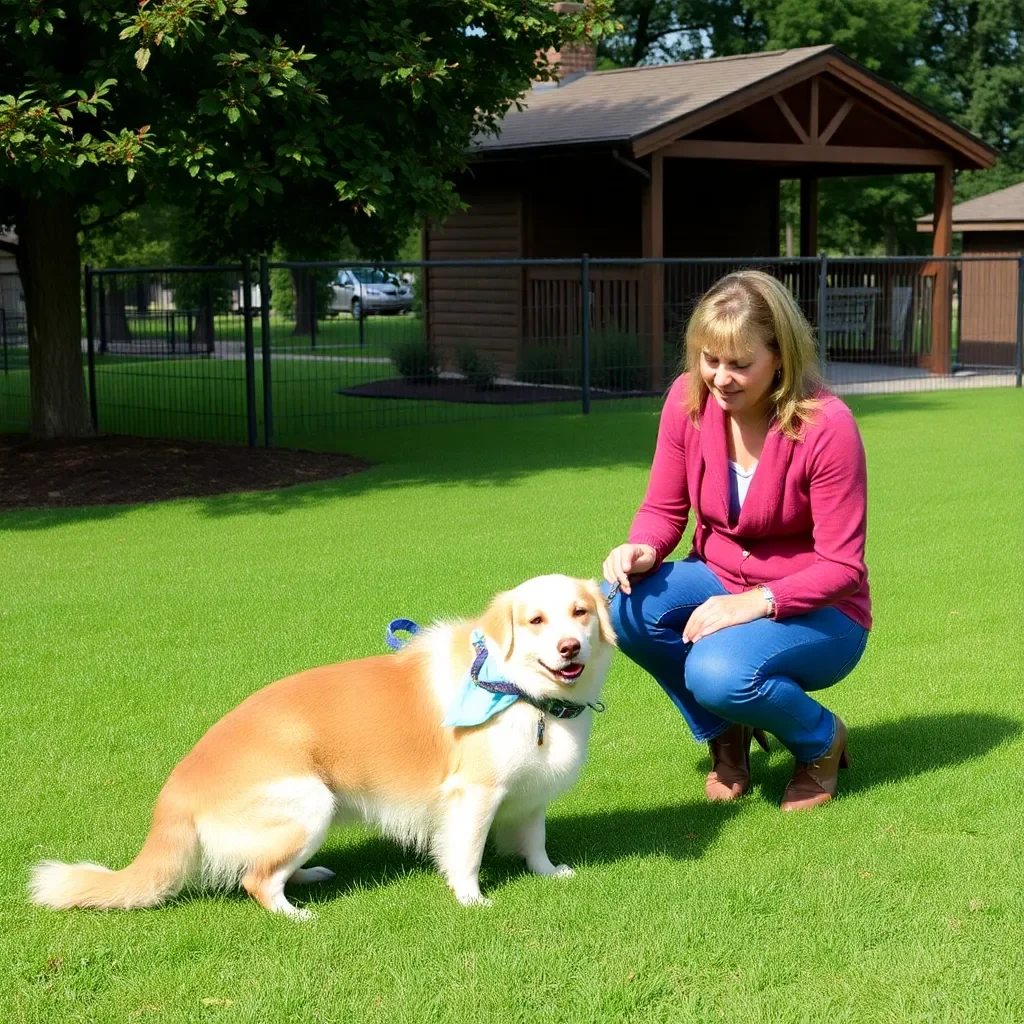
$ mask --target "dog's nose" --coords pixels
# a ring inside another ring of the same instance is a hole
[[[564,638],[559,641],[558,650],[562,657],[569,659],[576,657],[579,653],[581,648],[580,642],[573,638]]]

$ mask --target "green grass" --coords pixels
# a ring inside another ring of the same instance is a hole
[[[355,478],[283,491],[135,507],[7,514],[0,522],[0,740],[4,754],[0,872],[0,1007],[9,1022],[693,1021],[796,1022],[1013,1021],[1024,1008],[1024,701],[1021,690],[1024,536],[1024,408],[1018,391],[996,390],[861,398],[854,403],[868,451],[870,480],[869,563],[877,624],[860,667],[823,698],[850,723],[853,765],[833,806],[787,818],[777,808],[791,765],[782,751],[754,755],[755,791],[736,806],[703,801],[704,756],[657,685],[622,657],[615,661],[582,781],[550,809],[549,850],[579,872],[567,883],[530,877],[515,863],[487,855],[482,880],[495,905],[485,911],[460,909],[437,875],[417,859],[362,831],[332,833],[319,860],[339,872],[336,882],[295,894],[320,914],[310,927],[271,917],[241,895],[188,896],[154,911],[52,913],[25,903],[27,867],[42,855],[123,866],[140,848],[155,795],[170,769],[213,721],[262,684],[306,666],[382,652],[385,621],[476,613],[493,592],[539,572],[595,574],[608,547],[622,539],[644,488],[657,424],[652,412],[540,418],[352,434],[348,446],[377,464]]]

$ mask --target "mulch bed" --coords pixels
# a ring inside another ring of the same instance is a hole
[[[349,455],[245,447],[208,443],[110,435],[78,440],[30,440],[21,435],[0,435],[0,510],[69,507],[111,504],[133,504],[244,491],[262,491],[342,477],[366,468],[368,463]]]
[[[518,404],[522,403],[582,401],[582,390],[576,387],[520,385],[501,385],[489,390],[478,390],[464,380],[445,377],[433,382],[418,382],[400,377],[373,381],[339,390],[338,394],[355,397],[382,398],[399,398],[482,404]],[[591,388],[592,400],[633,397],[660,396],[663,392],[647,391],[610,391]]]

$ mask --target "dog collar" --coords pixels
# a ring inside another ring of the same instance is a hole
[[[510,681],[504,679],[484,680],[479,678],[480,671],[489,655],[483,635],[478,629],[472,635],[472,642],[477,653],[470,670],[470,676],[475,684],[490,692],[513,696],[524,701],[541,711],[560,719],[575,719],[589,707],[601,713],[605,708],[601,702],[588,703],[580,703],[555,699],[542,699],[532,696]]]

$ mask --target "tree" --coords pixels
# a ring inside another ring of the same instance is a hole
[[[581,14],[558,14],[547,0],[366,0],[356,5],[317,0],[294,4],[239,0],[85,0],[65,9],[48,0],[5,0],[0,15],[4,94],[0,99],[0,146],[7,157],[0,173],[0,224],[17,225],[17,260],[27,301],[33,432],[46,435],[83,435],[89,428],[80,364],[80,233],[84,207],[97,205],[105,218],[135,207],[149,194],[196,211],[196,234],[208,252],[284,238],[288,224],[329,220],[364,251],[392,244],[417,218],[449,214],[458,202],[452,183],[475,133],[494,130],[501,116],[533,79],[549,77],[543,53],[587,32],[596,38],[610,28],[608,0],[596,0]]]
[[[165,264],[173,261],[174,238],[178,230],[178,211],[152,202],[108,220],[100,217],[98,209],[84,209],[81,214],[86,226],[81,252],[86,262],[101,267],[123,267]],[[126,298],[123,280],[116,277],[104,280],[103,323],[100,333],[102,341],[131,341],[131,333],[126,310]],[[141,292],[134,296],[137,307],[144,311],[149,297]]]

